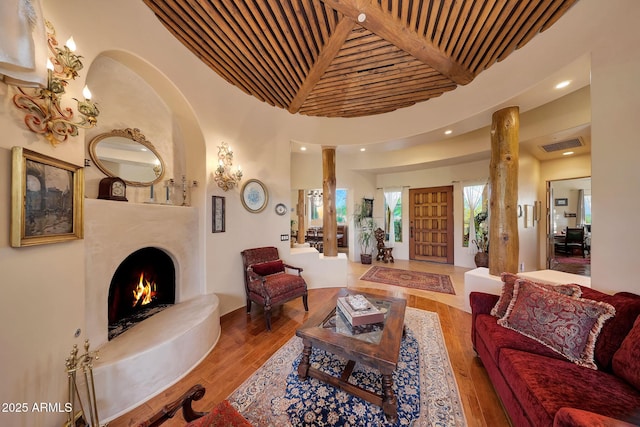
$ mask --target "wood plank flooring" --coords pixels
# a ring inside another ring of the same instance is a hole
[[[296,299],[279,308],[274,309],[272,331],[266,332],[262,309],[254,306],[249,315],[243,307],[221,317],[222,334],[216,347],[198,366],[179,382],[139,407],[109,423],[109,427],[136,426],[179,396],[195,384],[201,384],[207,389],[204,398],[193,405],[196,410],[206,411],[229,395],[256,370],[279,348],[294,335],[296,330],[320,304],[313,302],[332,298],[338,292],[336,288],[310,289],[309,296],[309,314],[304,311],[301,299]],[[348,287],[368,292],[406,298],[408,306],[435,312],[439,315],[450,359],[457,381],[467,421],[469,427],[492,427],[509,426],[509,422],[482,365],[476,357],[470,341],[471,315],[459,309],[464,306],[464,273],[468,269],[442,264],[398,260],[395,264],[373,263],[389,267],[430,272],[450,275],[457,295],[443,294],[363,281],[358,279],[370,266],[350,262]],[[175,418],[166,422],[164,426],[183,426],[185,422],[179,412]]]

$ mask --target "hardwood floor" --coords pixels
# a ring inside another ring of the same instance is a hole
[[[175,385],[132,411],[109,423],[109,427],[136,426],[186,391],[194,384],[201,384],[207,389],[204,398],[194,404],[194,409],[206,411],[229,395],[256,370],[279,348],[294,335],[296,330],[318,306],[313,302],[334,297],[338,288],[310,289],[309,296],[309,314],[304,311],[301,299],[294,300],[274,310],[271,333],[266,331],[262,310],[254,306],[249,315],[244,307],[222,316],[221,321],[222,334],[218,343],[211,353],[192,371]],[[370,267],[357,263],[350,263],[348,287],[361,289],[368,292],[406,298],[408,306],[435,312],[439,315],[452,366],[456,377],[467,421],[469,427],[482,426],[497,427],[509,425],[508,419],[482,365],[476,357],[470,341],[471,315],[461,310],[464,305],[464,273],[467,269],[449,265],[397,260],[394,264],[373,263],[378,265],[450,275],[457,295],[450,295],[362,281],[358,279]],[[184,426],[184,420],[179,412],[175,417],[163,426]]]

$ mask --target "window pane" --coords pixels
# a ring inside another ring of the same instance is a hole
[[[591,195],[584,195],[584,199],[585,219],[585,223],[587,224],[591,224],[592,217],[591,216]]]
[[[464,247],[468,247],[470,238],[470,225],[475,223],[474,218],[481,212],[486,211],[487,199],[486,193],[485,191],[486,185],[473,185],[463,187],[463,243],[462,241]],[[476,224],[474,231],[478,232]]]
[[[347,189],[336,189],[336,218],[338,224],[347,224]]]
[[[385,214],[385,224],[384,224],[386,236],[384,237],[388,240],[390,236],[390,224],[393,224],[394,236],[394,242],[402,242],[402,211],[401,192],[385,192],[384,208]],[[397,199],[396,204],[393,212],[390,211],[387,199]]]
[[[309,220],[318,220],[322,218],[323,210],[322,189],[317,189],[315,190],[310,190],[307,195],[309,208]],[[347,224],[347,189],[336,189],[336,219],[338,224]]]

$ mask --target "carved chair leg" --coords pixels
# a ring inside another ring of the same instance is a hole
[[[271,329],[271,317],[272,311],[270,306],[265,306],[264,309],[265,314],[266,326],[267,330],[270,331]]]
[[[305,311],[309,311],[308,306],[308,294],[304,294],[302,297],[303,303],[305,310]]]
[[[247,302],[246,306],[247,308],[247,312],[248,314],[251,310],[252,301],[248,298],[247,297]]]

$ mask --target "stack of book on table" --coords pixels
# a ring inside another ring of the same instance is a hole
[[[384,320],[384,312],[380,310],[362,295],[350,295],[345,297],[339,297],[337,300],[337,308],[341,313],[353,327],[383,322]]]

